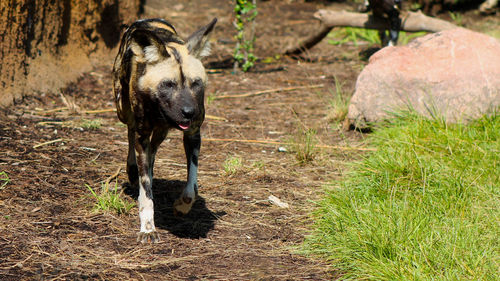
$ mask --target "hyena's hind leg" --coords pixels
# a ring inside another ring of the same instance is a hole
[[[388,43],[389,46],[393,46],[397,45],[397,43],[401,26],[401,20],[399,17],[399,10],[395,9],[393,10],[392,10],[388,13],[389,17],[390,25],[389,35],[390,39]]]
[[[129,146],[128,149],[127,166],[126,168],[129,180],[129,182],[132,186],[137,187],[139,177],[137,164],[136,160],[135,145],[135,129],[131,126],[129,124],[128,129],[128,142]]]

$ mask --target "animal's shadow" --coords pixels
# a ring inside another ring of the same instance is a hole
[[[157,179],[153,180],[153,197],[155,213],[154,219],[156,228],[167,230],[176,236],[182,238],[198,239],[199,238],[206,238],[209,231],[213,229],[218,216],[224,215],[223,213],[219,214],[214,213],[207,208],[205,202],[204,198],[198,195],[194,204],[190,212],[183,216],[174,216],[173,203],[180,195],[186,183],[185,181]],[[128,182],[123,185],[124,193],[137,200],[138,196],[138,188],[130,185]]]

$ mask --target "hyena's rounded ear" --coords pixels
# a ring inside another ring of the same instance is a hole
[[[162,44],[160,39],[152,32],[147,31],[143,30],[135,30],[131,35],[131,41],[129,47],[130,49],[136,57],[137,60],[149,63],[153,63],[169,56]]]
[[[217,18],[214,18],[209,24],[201,28],[195,32],[188,38],[186,43],[189,53],[197,58],[207,57],[210,53],[210,44],[208,35],[212,32],[217,21]]]

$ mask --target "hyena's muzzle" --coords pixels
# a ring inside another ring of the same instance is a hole
[[[204,93],[207,77],[200,59],[210,53],[208,36],[216,23],[216,19],[194,33],[185,41],[180,38],[172,25],[161,19],[148,19],[135,22],[127,30],[123,36],[118,54],[115,60],[113,71],[113,85],[118,117],[123,123],[127,124],[129,147],[127,162],[127,171],[131,185],[139,187],[138,203],[139,207],[140,229],[137,241],[146,242],[159,242],[159,236],[155,229],[152,189],[154,160],[158,148],[171,128],[182,130],[184,134],[183,140],[187,163],[188,172],[187,183],[180,197],[174,203],[174,212],[185,214],[189,212],[194,202],[197,191],[197,179],[198,159],[201,143],[200,128],[204,118]]]

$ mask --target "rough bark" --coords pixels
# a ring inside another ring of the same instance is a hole
[[[55,91],[66,83],[76,78],[82,71],[89,70],[93,59],[106,60],[112,58],[108,48],[112,48],[119,42],[121,25],[135,19],[139,13],[142,0],[62,0],[58,1],[48,0],[1,0],[0,8],[0,105],[7,105],[27,94],[49,91]]]
[[[294,46],[284,51],[285,55],[297,55],[319,43],[329,32],[333,27],[357,27],[370,29],[387,30],[389,27],[387,22],[373,17],[371,14],[354,13],[345,11],[319,10],[313,16],[321,21],[321,27],[315,33],[304,41],[300,42],[298,46]],[[402,18],[401,30],[409,32],[427,31],[428,32],[437,32],[448,29],[457,28],[457,26],[446,21],[426,16],[420,12],[410,12]]]

